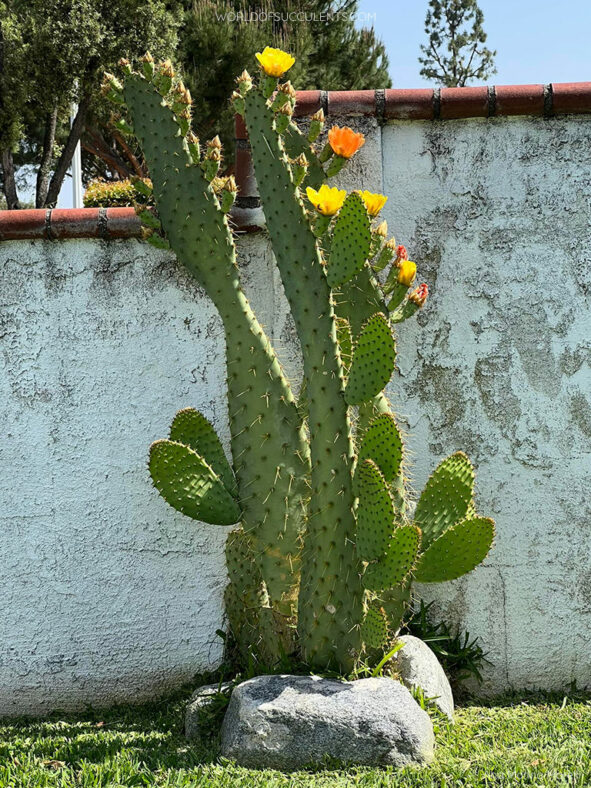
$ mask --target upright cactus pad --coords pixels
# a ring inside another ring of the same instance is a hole
[[[375,592],[380,592],[403,584],[410,574],[417,560],[417,556],[420,543],[420,530],[414,525],[404,525],[396,528],[390,542],[387,554],[374,563],[369,564],[363,577],[364,585],[367,590]]]
[[[346,199],[340,211],[334,227],[327,270],[327,278],[330,288],[338,287],[351,279],[362,269],[369,254],[371,238],[369,216],[361,198],[357,193],[352,193]]]
[[[441,462],[429,479],[418,502],[415,513],[415,523],[421,528],[424,549],[447,529],[465,517],[473,498],[474,470],[468,457],[463,452],[457,452]]]
[[[197,409],[187,408],[178,412],[175,416],[170,429],[170,441],[183,444],[202,456],[209,465],[218,476],[228,491],[235,498],[237,494],[237,486],[235,478],[220,441],[212,425]]]
[[[379,313],[372,316],[363,327],[354,350],[345,392],[345,398],[348,404],[357,405],[370,400],[380,392],[389,381],[395,367],[396,351],[395,342],[386,318],[383,314]]]
[[[393,533],[396,514],[393,501],[385,479],[378,467],[371,459],[365,459],[358,466],[356,472],[358,496],[357,531],[357,550],[360,558],[366,561],[371,561],[385,556],[388,550]]]
[[[384,413],[376,417],[369,425],[363,434],[359,451],[359,463],[369,458],[377,465],[387,482],[392,483],[401,471],[403,448],[402,438],[392,414]]]
[[[185,445],[171,441],[159,440],[151,445],[149,462],[150,472],[155,485],[167,502],[176,509],[192,518],[219,525],[230,525],[240,520],[241,512],[238,502],[228,491],[219,477],[203,457]]]

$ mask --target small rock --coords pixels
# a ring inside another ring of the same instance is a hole
[[[200,723],[201,713],[208,705],[212,705],[219,694],[229,695],[233,686],[233,682],[224,682],[220,685],[219,683],[206,685],[200,687],[194,692],[189,701],[186,712],[185,721],[185,735],[187,739],[197,739],[202,732],[200,729]]]
[[[397,681],[383,677],[344,682],[313,676],[259,676],[242,683],[234,689],[222,728],[222,755],[236,760],[239,764],[247,767],[292,770],[323,763],[327,757],[350,763],[369,765],[391,765],[400,766],[414,762],[427,763],[433,759],[434,735],[430,717],[416,703],[407,689]]]
[[[433,699],[438,708],[453,722],[454,702],[451,687],[448,679],[440,663],[435,655],[425,642],[418,638],[410,635],[404,635],[397,639],[404,644],[402,649],[398,651],[394,658],[397,664],[397,669],[404,684],[407,688],[412,689],[417,687],[421,688],[425,697]]]

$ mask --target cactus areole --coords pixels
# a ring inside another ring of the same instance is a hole
[[[270,342],[243,292],[234,238],[227,216],[236,195],[235,179],[222,176],[222,149],[218,137],[202,145],[191,129],[191,98],[168,61],[157,65],[147,53],[136,72],[123,61],[124,81],[107,74],[105,90],[140,142],[149,168],[157,214],[141,212],[145,240],[161,248],[170,248],[213,300],[225,329],[231,462],[210,423],[199,411],[187,407],[174,417],[168,438],[153,443],[148,464],[154,485],[171,506],[194,520],[233,527],[225,550],[229,579],[225,600],[229,629],[241,659],[268,669],[288,656],[315,669],[350,673],[361,659],[379,659],[395,637],[411,597],[411,581],[443,582],[472,571],[488,555],[494,536],[494,523],[474,511],[474,467],[461,451],[443,460],[432,474],[410,518],[407,503],[404,445],[384,390],[395,370],[396,350],[393,326],[413,316],[426,302],[427,286],[412,287],[417,269],[378,218],[387,196],[362,191],[348,194],[327,184],[365,142],[363,136],[347,128],[332,127],[325,144],[317,143],[325,118],[317,112],[306,137],[292,120],[296,94],[289,82],[278,83],[294,62],[289,54],[268,48],[257,56],[262,71],[258,82],[243,71],[231,100],[248,127],[255,172],[274,254],[301,345],[303,370],[298,401]]]

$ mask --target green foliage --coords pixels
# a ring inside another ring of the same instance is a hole
[[[152,202],[138,187],[138,179],[129,178],[117,181],[107,182],[100,179],[93,180],[88,185],[84,194],[83,201],[85,207],[117,207],[141,205],[146,205]],[[145,178],[143,182],[149,183],[149,179]]]
[[[123,86],[110,76],[106,91],[118,105],[123,98],[150,169],[158,218],[146,210],[139,214],[153,241],[169,245],[214,301],[225,328],[232,460],[231,465],[211,424],[195,409],[180,410],[173,422],[169,439],[152,444],[149,469],[157,489],[174,508],[197,520],[220,524],[240,523],[228,538],[226,556],[230,583],[224,596],[233,639],[242,663],[257,672],[302,663],[315,671],[351,674],[366,656],[379,663],[379,650],[390,648],[409,600],[412,576],[431,583],[454,578],[474,568],[487,554],[494,532],[492,521],[476,516],[473,504],[473,468],[461,452],[443,461],[430,479],[416,508],[416,523],[408,521],[402,439],[383,391],[394,371],[396,354],[385,289],[367,261],[383,242],[384,227],[372,229],[365,203],[355,192],[346,199],[337,218],[307,209],[299,188],[305,189],[306,165],[287,156],[283,139],[318,166],[310,174],[317,182],[330,176],[330,155],[323,156],[325,167],[290,119],[294,95],[289,85],[280,85],[281,100],[271,99],[277,80],[266,75],[256,85],[248,75],[241,76],[233,100],[248,126],[255,170],[271,243],[300,342],[304,367],[298,406],[282,369],[242,290],[234,240],[221,193],[233,184],[216,176],[223,149],[217,137],[200,146],[190,128],[192,108],[185,88],[169,63],[144,62],[142,72],[130,72]],[[414,294],[406,287],[399,299],[404,319],[417,311],[426,298],[425,284]],[[397,261],[388,260],[381,273],[385,280],[394,275]]]
[[[31,164],[38,170],[37,207],[54,203],[83,127],[95,117],[104,119],[108,114],[99,90],[103,70],[113,71],[121,57],[135,58],[149,47],[156,56],[167,56],[173,51],[176,41],[176,21],[172,5],[162,0],[5,0],[0,5],[0,34],[3,40],[4,67],[0,69],[0,150],[15,150],[15,165]],[[73,101],[79,104],[80,123],[70,130],[69,118]]]
[[[496,72],[494,65],[495,53],[484,46],[487,38],[483,25],[484,16],[476,0],[430,0],[425,22],[425,31],[428,37],[428,45],[420,45],[424,57],[418,57],[422,66],[421,75],[446,87],[463,87],[473,80],[483,81]]]
[[[482,670],[486,662],[490,663],[477,638],[470,639],[469,632],[462,632],[445,621],[436,619],[433,610],[433,602],[427,603],[420,599],[418,607],[414,609],[404,626],[403,632],[413,635],[426,642],[436,655],[453,684],[457,686],[463,681],[469,678],[482,682]]]
[[[224,0],[218,3],[211,0],[185,0],[185,15],[179,34],[179,59],[187,85],[195,99],[196,129],[201,136],[219,134],[228,149],[233,142],[233,113],[225,98],[233,91],[235,77],[244,69],[252,67],[253,54],[268,45],[292,52],[298,60],[289,74],[295,89],[314,89],[337,90],[387,88],[391,86],[385,49],[371,29],[356,29],[353,18],[358,6],[358,0],[264,0],[254,6],[241,0]]]

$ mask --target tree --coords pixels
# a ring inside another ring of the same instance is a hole
[[[179,49],[178,58],[195,102],[194,124],[198,133],[204,136],[219,133],[226,145],[231,144],[233,116],[225,98],[234,88],[235,75],[245,68],[253,69],[253,54],[268,45],[283,48],[296,56],[296,65],[288,72],[295,89],[319,89],[334,90],[390,87],[391,83],[388,73],[388,59],[383,45],[376,37],[372,29],[356,29],[353,20],[358,4],[357,0],[282,0],[262,2],[254,11],[239,0],[224,0],[218,3],[211,0],[186,0],[184,21],[179,32]]]
[[[104,117],[105,109],[99,91],[103,70],[113,70],[121,57],[136,57],[149,48],[158,56],[168,56],[173,50],[176,40],[176,24],[173,4],[159,0],[0,0],[0,148],[3,191],[9,208],[18,207],[16,165],[31,164],[36,168],[36,207],[54,206],[77,145],[90,119]],[[73,102],[78,108],[70,128],[69,119]]]
[[[497,71],[493,64],[496,52],[484,47],[487,37],[483,27],[484,16],[476,0],[430,0],[425,22],[425,31],[428,36],[428,46],[420,45],[425,57],[418,57],[422,67],[420,74],[424,77],[437,82],[447,87],[465,87],[471,79],[482,81]]]

